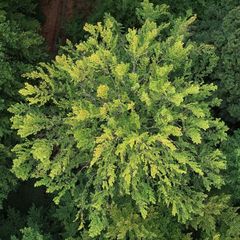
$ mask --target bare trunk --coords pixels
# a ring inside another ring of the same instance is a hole
[[[48,44],[48,48],[51,53],[56,53],[57,49],[57,41],[60,40],[62,42],[65,40],[64,33],[60,31],[64,30],[63,29],[63,25],[73,17],[75,13],[78,14],[86,18],[90,11],[93,1],[89,0],[40,0],[40,6],[42,11],[45,18],[42,28],[42,34],[46,40],[47,44]],[[59,39],[60,33],[62,37]]]

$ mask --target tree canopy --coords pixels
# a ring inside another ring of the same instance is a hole
[[[0,239],[27,240],[133,239],[188,240],[236,240],[240,239],[239,192],[239,166],[238,67],[238,54],[239,7],[234,0],[227,8],[221,1],[213,8],[214,1],[186,1],[185,5],[171,1],[136,1],[122,0],[105,2],[99,12],[94,8],[91,17],[93,23],[85,23],[84,34],[79,30],[73,39],[67,40],[53,59],[47,58],[47,52],[42,38],[39,34],[39,25],[32,1],[12,8],[18,1],[5,2],[0,0],[0,64],[2,71],[0,82],[1,97],[0,148],[1,157],[0,168],[0,203],[4,207],[0,214]],[[27,195],[32,199],[32,206],[25,200],[19,206],[16,197]],[[112,14],[107,14],[98,22],[94,21],[110,9]],[[220,10],[223,18],[219,18]],[[124,8],[127,12],[119,11]]]

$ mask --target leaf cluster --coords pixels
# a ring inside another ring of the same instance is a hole
[[[199,228],[201,220],[192,223],[193,219],[202,218],[212,189],[220,188],[224,183],[220,173],[226,166],[224,157],[218,146],[226,137],[226,127],[222,121],[213,117],[211,113],[211,108],[220,104],[219,99],[210,97],[216,89],[215,85],[191,80],[192,65],[191,54],[198,49],[194,44],[186,41],[187,29],[193,18],[187,19],[179,18],[170,25],[163,16],[168,12],[165,5],[155,7],[145,0],[137,12],[143,25],[139,28],[129,28],[127,33],[122,33],[120,24],[113,18],[108,15],[103,22],[95,25],[86,24],[84,29],[88,32],[89,37],[75,46],[69,42],[62,55],[57,56],[51,64],[41,64],[37,70],[24,75],[30,80],[20,92],[25,98],[26,102],[17,104],[11,107],[13,127],[24,141],[13,148],[17,156],[13,165],[13,172],[23,180],[34,178],[37,186],[46,186],[47,192],[55,194],[55,204],[60,204],[67,195],[71,196],[76,221],[79,225],[78,232],[86,239],[90,237],[100,239],[140,239],[149,236],[153,239],[159,239],[162,221],[173,222]],[[183,234],[176,229],[175,239],[190,239],[190,235]],[[166,219],[162,219],[161,211],[167,208]],[[162,239],[170,239],[167,233],[162,232]],[[209,237],[213,236],[213,232],[207,232]]]

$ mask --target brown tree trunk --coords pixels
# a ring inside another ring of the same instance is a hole
[[[47,44],[48,44],[48,48],[51,53],[56,53],[57,49],[57,44],[58,38],[64,24],[72,18],[75,13],[77,14],[81,13],[81,15],[87,17],[90,11],[91,6],[94,1],[92,0],[40,0],[40,7],[43,14],[45,18],[42,28],[42,34],[46,40]],[[60,35],[64,36],[64,32]],[[61,39],[63,41],[65,40]]]
[[[45,19],[44,23],[42,27],[42,34],[46,40],[50,52],[55,52],[56,50],[56,42],[58,34],[60,29],[61,17],[63,9],[63,1],[65,0],[41,0],[41,8],[44,15]]]

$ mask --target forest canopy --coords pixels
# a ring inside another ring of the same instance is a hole
[[[77,1],[67,1],[65,6],[59,1],[38,1],[0,0],[0,65],[1,69],[0,84],[0,140],[0,240],[21,240],[139,239],[178,240],[240,240],[240,217],[239,213],[240,199],[240,116],[239,99],[240,88],[238,55],[239,51],[240,7],[238,0],[231,0],[227,6],[224,0],[189,0],[184,2],[168,0],[123,0],[89,1],[84,6]],[[52,23],[53,28],[46,32]]]

